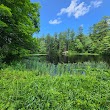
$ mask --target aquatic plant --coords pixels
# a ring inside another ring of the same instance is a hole
[[[75,74],[87,74],[85,73],[92,69],[102,69],[100,70],[108,69],[110,68],[108,64],[105,62],[86,62],[80,63],[82,62],[74,63],[58,63],[57,65],[50,63],[46,62],[42,62],[37,59],[38,60],[34,59],[33,60],[31,59],[25,59],[20,62],[11,63],[13,64],[10,66],[14,68],[12,69],[24,70],[33,71],[37,74],[35,75],[40,75],[44,74],[42,75],[48,74],[55,75],[70,74],[70,75]]]

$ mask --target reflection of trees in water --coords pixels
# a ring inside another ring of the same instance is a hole
[[[55,64],[60,63],[71,63],[84,62],[90,61],[90,62],[94,61],[95,62],[101,62],[102,61],[103,62],[107,62],[110,66],[110,57],[109,59],[110,56],[100,56],[96,55],[98,56],[90,55],[78,55],[69,57],[67,56],[62,56],[54,55],[50,55],[48,56],[47,57],[47,61],[48,61]]]
[[[110,56],[102,56],[104,62],[107,62],[109,65],[110,67]]]

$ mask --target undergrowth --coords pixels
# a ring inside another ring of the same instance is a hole
[[[0,70],[0,110],[109,110],[110,108],[110,70],[108,69],[96,69],[90,68],[86,69],[86,74],[65,74],[57,75],[53,76],[47,73],[45,74],[35,75],[39,73],[37,73],[33,71],[22,69],[14,69],[11,66]]]

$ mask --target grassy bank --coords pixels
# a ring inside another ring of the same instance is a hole
[[[7,110],[5,109],[12,110],[40,110],[109,110],[110,108],[110,70],[108,69],[98,69],[88,68],[86,74],[87,75],[81,74],[64,74],[60,75],[52,76],[47,73],[48,74],[42,74],[38,75],[37,71],[25,70],[11,67],[7,67],[7,68],[0,70],[0,110]]]

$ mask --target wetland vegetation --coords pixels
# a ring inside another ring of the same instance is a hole
[[[48,34],[37,38],[33,38],[32,36],[34,32],[38,32],[40,29],[39,25],[40,15],[39,10],[40,6],[39,3],[33,3],[28,0],[20,0],[16,2],[15,0],[1,0],[0,3],[0,110],[109,110],[110,108],[110,25],[108,22],[110,18],[109,16],[104,17],[97,23],[91,26],[89,34],[85,35],[83,31],[83,26],[80,26],[77,33],[72,29],[68,29],[64,32],[56,33],[53,35]]]

